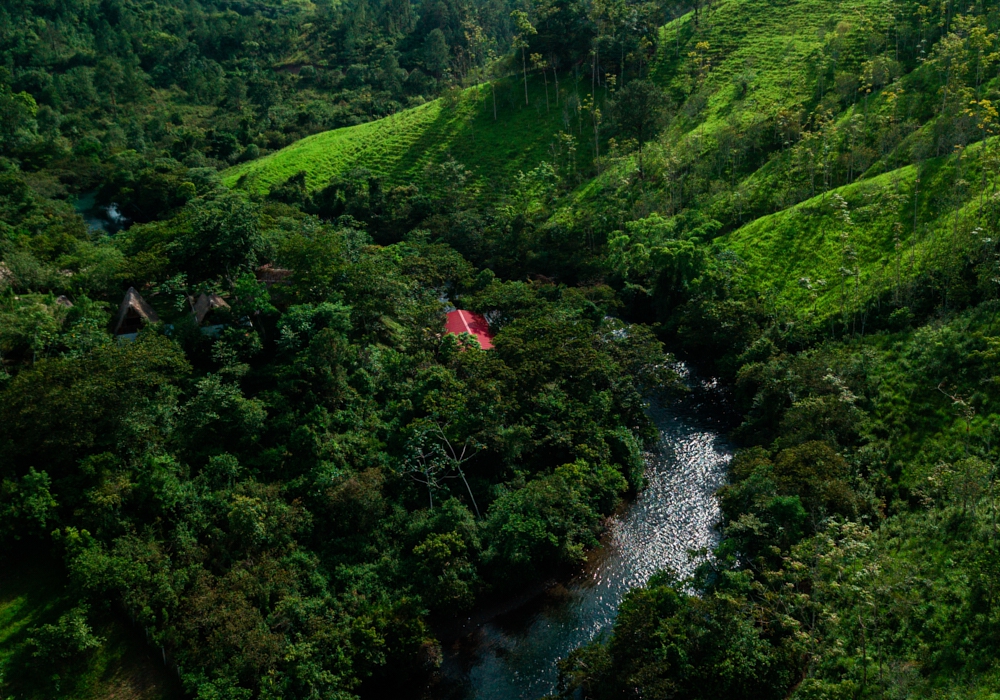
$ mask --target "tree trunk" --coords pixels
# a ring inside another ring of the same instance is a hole
[[[522,46],[522,66],[523,70],[524,86],[525,101],[526,107],[529,103],[528,98],[528,93],[526,75],[526,71],[525,50]]]
[[[599,148],[599,124],[596,112],[596,107],[594,107],[596,113],[592,113],[593,126],[594,130],[595,148],[595,162],[598,174],[600,173]]]
[[[473,505],[476,515],[477,519],[481,519],[481,515],[476,501],[473,494],[470,486],[465,476],[463,471],[459,465],[458,470],[460,475],[466,487]]]

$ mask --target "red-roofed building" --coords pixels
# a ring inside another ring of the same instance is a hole
[[[493,336],[489,331],[488,323],[482,315],[465,310],[458,310],[447,313],[446,332],[452,334],[470,333],[476,337],[482,349],[492,349],[493,345],[491,341]]]

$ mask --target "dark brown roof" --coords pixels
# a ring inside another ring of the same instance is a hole
[[[122,327],[131,319],[140,319],[148,323],[157,323],[159,319],[155,311],[134,288],[130,287],[122,300],[115,322],[113,331],[116,335],[122,332],[127,333],[132,331],[127,329],[123,331]]]
[[[276,267],[269,263],[260,267],[256,270],[255,275],[258,281],[263,283],[269,287],[273,285],[282,283],[291,275],[293,271],[289,269]]]

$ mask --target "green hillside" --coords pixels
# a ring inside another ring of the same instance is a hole
[[[790,113],[816,101],[824,48],[832,35],[845,34],[842,60],[849,63],[860,53],[856,36],[849,36],[858,23],[880,23],[887,20],[870,14],[882,5],[876,0],[810,0],[775,2],[760,0],[730,0],[713,4],[698,26],[694,25],[693,14],[687,14],[664,27],[656,61],[651,68],[651,76],[674,95],[685,118],[678,123],[699,139],[711,139],[728,126],[743,128],[766,123],[782,112]]]
[[[826,192],[780,212],[764,216],[719,239],[719,244],[735,252],[747,265],[759,289],[790,308],[835,314],[843,302],[851,307],[909,282],[916,276],[959,255],[982,255],[983,239],[975,234],[978,224],[993,211],[989,197],[994,188],[995,176],[982,184],[982,144],[975,144],[961,155],[920,164],[920,190],[914,191],[918,166],[912,165]]]
[[[534,76],[529,83],[529,106],[524,103],[523,85],[514,77],[496,83],[497,116],[494,120],[493,90],[488,84],[461,90],[418,107],[372,122],[317,134],[260,159],[231,168],[223,173],[223,181],[228,185],[265,193],[301,170],[306,172],[308,190],[323,188],[334,177],[362,167],[383,178],[391,185],[422,183],[428,176],[426,168],[451,157],[474,173],[474,186],[487,193],[497,185],[508,183],[517,172],[530,170],[543,161],[560,157],[552,150],[559,131],[576,134],[579,129],[578,100],[566,101],[576,94],[576,83],[560,82],[560,105],[556,104],[555,84],[549,86],[549,109],[546,105],[545,85]],[[592,149],[583,144],[577,157],[585,161]]]
[[[505,183],[519,171],[528,171],[543,160],[554,161],[566,156],[556,137],[561,132],[576,137],[577,160],[582,166],[593,158],[591,116],[584,103],[593,97],[608,124],[608,103],[613,99],[615,86],[599,85],[593,93],[589,65],[559,72],[558,105],[552,72],[543,81],[535,70],[529,77],[527,106],[519,74],[495,81],[496,119],[493,94],[488,84],[455,91],[447,97],[376,121],[310,136],[266,157],[230,168],[223,175],[226,184],[265,193],[299,171],[306,171],[308,188],[315,189],[353,168],[364,167],[395,185],[423,179],[426,166],[450,156],[477,174],[477,185]],[[761,0],[731,0],[715,5],[695,36],[690,13],[668,24],[661,31],[660,47],[648,72],[650,78],[665,87],[681,103],[668,142],[690,142],[695,149],[715,151],[719,132],[729,128],[759,128],[781,112],[795,110],[812,100],[818,75],[798,68],[815,60],[823,43],[823,33],[875,1],[846,3],[831,0],[785,3],[781,10]]]
[[[856,306],[920,274],[955,220],[937,204],[945,192],[968,203],[982,187],[976,178],[959,193],[954,192],[955,166],[949,161],[928,163],[917,207],[917,234],[912,223],[914,166],[908,166],[809,196],[803,184],[789,182],[790,171],[803,166],[795,149],[766,152],[783,139],[840,138],[863,108],[865,121],[886,120],[900,106],[876,87],[863,105],[818,99],[826,78],[820,69],[834,45],[840,65],[860,66],[868,33],[884,31],[888,18],[878,15],[878,2],[813,0],[776,5],[758,0],[732,0],[715,5],[696,27],[691,13],[665,25],[649,76],[673,97],[673,114],[662,138],[648,146],[645,168],[653,186],[614,215],[606,211],[608,196],[632,177],[637,157],[608,146],[608,136],[622,140],[613,128],[602,137],[604,171],[570,189],[553,206],[549,225],[571,228],[592,227],[594,218],[629,217],[636,210],[698,209],[734,230],[718,242],[744,259],[759,290],[800,313],[839,313],[846,304]],[[561,78],[558,108],[552,83],[547,110],[544,84],[535,71],[529,83],[529,106],[525,107],[517,75],[496,82],[497,118],[493,118],[493,95],[488,85],[477,86],[377,121],[311,136],[275,153],[224,172],[224,183],[264,194],[302,170],[308,190],[313,191],[353,169],[364,168],[394,184],[427,184],[428,166],[451,157],[474,173],[472,188],[490,197],[507,188],[515,175],[546,161],[559,165],[568,157],[559,133],[571,135],[582,173],[594,154],[588,137],[592,116],[579,106],[591,97],[584,66]],[[686,201],[683,181],[675,198],[676,178],[690,173],[706,181]],[[593,93],[607,116],[614,101],[614,85]],[[804,119],[807,110],[828,109],[827,123],[809,125]],[[924,75],[901,76],[901,92],[919,90]],[[976,147],[963,156],[963,169],[974,168]],[[833,180],[852,176],[840,171]]]

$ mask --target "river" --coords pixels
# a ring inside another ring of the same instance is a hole
[[[469,700],[536,700],[556,690],[558,660],[574,649],[610,631],[623,596],[630,589],[644,584],[654,572],[668,568],[683,576],[691,574],[698,563],[717,542],[720,511],[714,494],[725,482],[732,449],[724,437],[729,415],[716,382],[686,376],[692,394],[670,405],[653,404],[647,411],[659,430],[659,442],[646,456],[646,487],[620,515],[612,519],[600,549],[593,554],[583,571],[569,582],[549,587],[521,606],[477,624],[445,648],[444,675],[457,680],[461,688],[457,696]]]
[[[96,190],[80,195],[74,205],[75,210],[80,214],[91,231],[98,232],[102,231],[112,234],[116,233],[128,226],[129,220],[118,209],[116,203],[105,206],[96,203]]]

